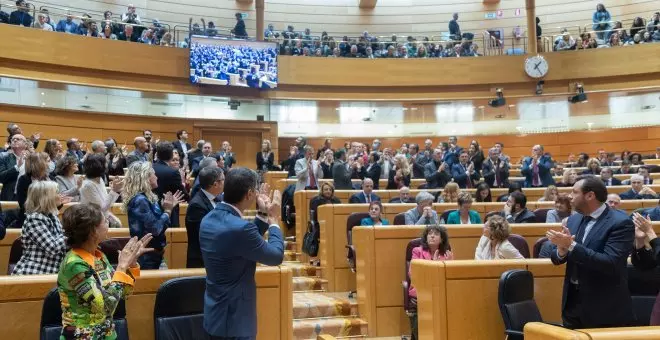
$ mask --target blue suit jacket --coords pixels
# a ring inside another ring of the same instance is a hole
[[[253,223],[242,219],[236,210],[228,204],[220,203],[202,219],[199,236],[201,252],[207,275],[204,303],[204,328],[209,334],[219,337],[255,337],[257,333],[256,286],[254,277],[257,262],[267,265],[274,266],[281,264],[284,256],[284,245],[280,228],[269,228],[269,237],[267,242],[262,237],[267,227],[266,223],[258,219]]]
[[[567,292],[572,271],[577,265],[577,277],[580,285],[581,319],[585,328],[596,328],[626,326],[631,324],[634,318],[632,303],[627,280],[627,259],[633,248],[634,234],[634,226],[632,221],[624,212],[606,207],[604,211],[591,229],[584,242],[576,237],[576,247],[564,258],[560,260],[554,245],[551,254],[552,263],[557,264],[567,263],[562,300],[562,311],[566,304]],[[583,215],[577,213],[570,216],[567,223],[571,234],[577,236]]]
[[[467,173],[460,163],[455,163],[457,164],[452,165],[451,169],[452,177],[457,184],[458,184],[460,188],[467,188],[467,180],[479,181],[480,177],[481,177],[478,170],[475,170],[473,174],[468,177]]]
[[[546,156],[539,157],[538,165],[540,181],[541,181],[541,186],[546,187],[550,185],[554,185],[555,183],[550,171],[552,167],[553,163],[550,157]],[[532,187],[533,179],[532,180],[533,168],[531,167],[532,161],[532,157],[526,157],[523,161],[522,169],[521,170],[521,174],[525,176],[524,187]]]
[[[458,157],[459,159],[459,156],[463,150],[463,148],[457,145],[453,152],[449,150],[448,149],[444,156],[443,161],[447,163],[450,167],[459,162]]]
[[[360,192],[353,195],[349,198],[349,203],[353,204],[356,203],[367,203],[366,197],[364,193],[365,192]],[[370,195],[370,199],[372,202],[375,201],[381,201],[381,198],[372,192]]]

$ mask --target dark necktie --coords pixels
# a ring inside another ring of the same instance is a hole
[[[583,244],[582,240],[584,237],[587,225],[593,218],[590,216],[583,216],[582,220],[578,229],[575,241],[578,244]],[[570,281],[574,283],[578,282],[578,274],[577,265],[573,262],[572,269],[570,279]]]
[[[499,159],[498,161],[496,161],[494,165],[495,171],[495,175],[497,187],[502,187],[501,176],[499,171],[500,165]]]
[[[472,186],[471,177],[467,170],[467,168],[464,164],[463,167],[465,171],[467,176],[467,180],[466,184],[467,188],[472,188]]]

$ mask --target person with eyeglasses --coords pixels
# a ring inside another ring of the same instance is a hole
[[[199,230],[202,219],[222,201],[222,193],[224,189],[225,174],[220,168],[214,167],[204,167],[198,174],[199,183],[201,188],[193,197],[190,201],[186,212],[185,223],[189,242],[188,246],[186,268],[204,268],[204,263],[201,253],[199,241]]]
[[[25,174],[25,161],[29,153],[27,139],[21,134],[15,134],[10,140],[10,150],[1,154],[0,155],[0,182],[3,186],[0,192],[0,201],[16,201],[16,187],[19,176]]]

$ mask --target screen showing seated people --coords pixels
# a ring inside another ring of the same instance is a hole
[[[193,36],[191,41],[190,56],[190,78],[192,83],[245,87],[268,89],[277,87],[278,74],[277,59],[277,48],[276,43],[225,39]]]

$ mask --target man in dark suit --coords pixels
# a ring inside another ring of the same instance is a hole
[[[571,329],[584,328],[598,328],[632,326],[634,322],[632,303],[627,280],[627,258],[633,249],[634,233],[634,226],[632,221],[624,212],[609,208],[605,203],[607,198],[607,189],[601,180],[593,176],[581,176],[572,188],[571,202],[577,213],[570,216],[561,231],[549,230],[546,236],[554,244],[551,260],[555,265],[567,264],[562,298],[562,317],[564,327]]]
[[[226,168],[230,169],[236,162],[236,157],[235,153],[232,152],[232,147],[228,141],[224,141],[222,144],[222,150],[217,154],[224,158]]]
[[[212,153],[212,146],[211,142],[204,142],[202,148],[201,156],[196,158],[192,160],[192,174],[195,178],[197,174],[200,169],[199,166],[199,162],[206,157],[211,157],[216,156],[216,155]]]
[[[365,178],[362,183],[362,192],[354,194],[349,198],[349,203],[370,203],[374,201],[381,201],[380,197],[373,193],[373,181],[369,178]]]
[[[507,188],[509,185],[509,165],[507,161],[503,160],[500,156],[500,150],[494,147],[489,150],[489,158],[482,164],[482,175],[486,183],[492,188]]]
[[[0,194],[0,201],[16,201],[15,189],[19,174],[25,172],[25,160],[27,157],[27,153],[28,143],[26,138],[20,134],[12,135],[10,142],[10,150],[1,154],[0,155],[0,182],[3,185]]]
[[[653,179],[650,177],[649,172],[649,168],[646,166],[640,166],[638,169],[638,174],[641,175],[644,179],[644,185],[652,185],[653,183]]]
[[[412,169],[412,178],[424,178],[424,168],[428,161],[424,156],[424,154],[420,154],[419,149],[419,144],[410,144],[409,148],[410,156],[409,162],[411,163]]]
[[[173,158],[173,154],[174,146],[168,141],[163,141],[158,143],[156,150],[157,159],[153,164],[153,168],[157,177],[158,186],[155,191],[159,198],[162,199],[167,192],[175,193],[178,191],[183,193],[183,200],[188,201],[189,197],[187,192],[183,186],[180,172],[169,166],[168,162]],[[171,227],[179,227],[179,211],[178,206],[172,210],[171,219]]]
[[[628,200],[651,199],[657,199],[657,194],[653,190],[643,184],[644,180],[643,176],[639,175],[632,175],[630,181],[631,189],[627,191],[619,194],[622,200]]]
[[[272,199],[257,188],[258,176],[255,171],[239,167],[227,172],[224,186],[225,202],[217,204],[215,208],[203,218],[200,228],[200,246],[206,273],[206,288],[204,302],[204,317],[203,326],[206,332],[215,339],[255,339],[257,332],[256,283],[254,278],[257,262],[271,266],[281,265],[284,257],[284,244],[279,225],[281,197],[279,191],[275,190]],[[258,213],[254,223],[242,218],[243,211],[254,208],[256,202]],[[269,234],[267,242],[262,238],[266,230]]]
[[[461,151],[459,158],[459,162],[453,165],[451,170],[453,179],[459,186],[459,188],[473,188],[476,182],[478,182],[481,177],[479,173],[474,167],[474,163],[468,162],[469,158],[467,151]]]
[[[545,154],[542,145],[535,145],[532,150],[532,156],[524,158],[521,173],[521,174],[525,176],[525,187],[545,187],[556,184],[549,170],[554,166],[550,156]]]
[[[332,167],[332,174],[334,185],[336,190],[353,190],[351,178],[352,172],[346,163],[346,152],[342,149],[340,149],[334,153],[335,161]]]
[[[647,209],[643,214],[644,216],[648,216],[649,217],[651,221],[660,221],[660,201],[656,207]]]
[[[608,186],[616,186],[621,185],[621,181],[618,179],[613,177],[613,173],[612,169],[608,167],[603,167],[605,168],[602,168],[600,173],[601,179],[607,187]]]
[[[451,180],[450,167],[447,163],[443,161],[443,153],[441,149],[438,148],[433,151],[433,160],[426,164],[424,171],[424,176],[427,182],[427,189],[433,189],[442,188]]]
[[[79,171],[76,173],[81,174],[83,173],[83,161],[85,154],[85,152],[81,150],[81,147],[78,138],[71,138],[66,142],[67,150],[66,155],[74,156],[78,161]]]
[[[444,155],[444,160],[448,165],[452,166],[457,163],[458,163],[458,159],[460,155],[463,150],[463,148],[457,145],[457,136],[450,136],[448,140],[448,147],[446,152]]]
[[[184,161],[188,156],[188,151],[191,150],[191,146],[188,142],[187,144],[188,134],[186,130],[180,130],[176,132],[177,140],[173,142],[173,146],[177,151],[179,155],[180,159],[180,166],[183,167]]]
[[[203,268],[204,266],[200,249],[199,238],[199,230],[202,219],[220,203],[220,196],[224,188],[224,174],[219,168],[213,167],[208,167],[200,170],[198,177],[201,189],[194,195],[190,202],[186,214],[185,222],[188,238],[187,260],[186,268]]]
[[[526,208],[526,204],[527,200],[525,194],[519,191],[515,191],[510,194],[505,204],[502,214],[506,219],[509,223],[513,223],[517,224],[522,223],[536,223],[536,217],[534,213],[530,211]]]
[[[399,189],[399,196],[394,198],[390,199],[389,203],[415,203],[415,199],[410,195],[410,191],[409,187],[404,186]]]
[[[369,156],[369,164],[365,167],[365,173],[364,178],[369,178],[373,181],[374,185],[374,190],[379,190],[379,182],[381,174],[381,167],[379,163],[380,157],[377,152],[372,152]]]
[[[189,151],[188,150],[187,156],[189,161],[188,164],[190,171],[194,170],[193,169],[193,164],[198,164],[199,162],[203,157],[204,156],[202,152],[203,147],[206,142],[204,141],[206,140],[199,140],[196,144],[196,148]]]

